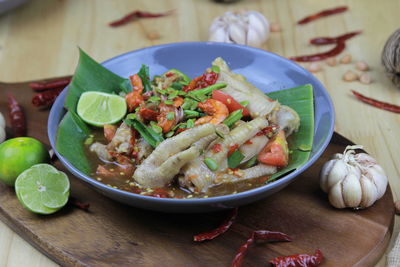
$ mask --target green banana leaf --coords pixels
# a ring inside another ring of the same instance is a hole
[[[58,151],[62,155],[75,167],[85,174],[89,174],[91,170],[91,166],[84,151],[84,140],[90,136],[90,128],[80,118],[76,113],[76,107],[81,94],[88,91],[99,91],[109,93],[118,93],[122,91],[127,92],[132,90],[129,80],[121,77],[108,70],[87,55],[84,51],[80,49],[80,53],[79,62],[72,80],[68,88],[68,92],[64,106],[68,111],[60,123],[57,135],[56,146]]]
[[[80,53],[79,62],[72,80],[69,86],[68,93],[66,99],[65,106],[68,110],[76,112],[76,107],[81,94],[88,91],[99,91],[107,93],[118,93],[122,91],[128,92],[132,90],[128,79],[120,77],[102,66],[85,53],[84,51],[80,49]]]
[[[290,137],[289,148],[291,152],[290,156],[289,165],[270,177],[270,178],[266,183],[271,182],[284,175],[298,168],[307,162],[310,156],[313,142],[314,132],[314,109],[313,88],[311,84],[307,84],[302,86],[268,93],[268,96],[280,102],[280,103],[288,106],[295,110],[300,116],[300,129]]]
[[[60,123],[57,134],[56,147],[58,152],[66,158],[72,165],[85,174],[89,174],[91,170],[91,166],[87,157],[85,154],[83,144],[85,140],[90,134],[90,130],[88,126],[83,122],[75,112],[68,111]]]

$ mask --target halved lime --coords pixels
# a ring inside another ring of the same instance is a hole
[[[55,212],[63,207],[67,203],[69,195],[70,185],[67,175],[48,164],[36,164],[19,175],[15,183],[15,188],[16,194],[21,203],[29,210],[35,213],[44,214],[50,214]]]
[[[117,122],[121,120],[125,115],[127,111],[127,106],[126,102],[124,98],[117,95],[109,94],[101,92],[94,91],[90,91],[82,94],[78,102],[77,109],[77,113],[83,120],[89,124],[96,126],[102,126],[106,124],[112,124]]]

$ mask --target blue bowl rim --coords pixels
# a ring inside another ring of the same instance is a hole
[[[137,194],[122,190],[110,187],[82,173],[77,169],[66,159],[58,153],[55,144],[56,135],[51,139],[50,128],[50,122],[54,119],[52,115],[53,107],[50,111],[48,122],[48,136],[52,147],[60,161],[74,174],[95,187],[99,187],[114,194],[118,194],[131,199],[137,198],[156,203],[185,205],[198,204],[212,204],[218,202],[226,202],[234,199],[238,200],[261,194],[266,191],[278,187],[295,178],[311,166],[321,155],[326,149],[332,137],[334,131],[335,113],[333,103],[331,98],[325,87],[320,81],[309,72],[301,66],[286,58],[271,52],[258,48],[243,45],[215,42],[176,42],[172,43],[146,47],[139,49],[126,52],[100,63],[104,66],[108,63],[130,54],[135,54],[147,50],[172,47],[178,45],[188,46],[195,45],[212,45],[232,47],[236,47],[253,52],[261,53],[265,53],[272,57],[280,59],[292,65],[296,68],[309,73],[316,84],[325,90],[320,91],[328,102],[329,108],[332,112],[330,114],[332,119],[329,128],[329,134],[322,144],[320,149],[303,165],[299,168],[277,180],[268,184],[255,188],[234,194],[204,198],[177,199],[171,198],[158,198]],[[56,100],[56,101],[66,94],[68,85]]]

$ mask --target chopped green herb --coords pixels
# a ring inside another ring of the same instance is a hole
[[[174,112],[171,112],[167,113],[167,117],[166,115],[167,120],[174,120],[175,116],[175,113]]]
[[[216,83],[218,84],[214,84],[199,90],[192,91],[188,94],[192,94],[193,96],[206,95],[210,93],[214,90],[216,90],[224,88],[228,85],[224,83]]]
[[[254,156],[248,160],[248,161],[244,163],[243,167],[245,168],[249,168],[254,166],[257,162],[257,156],[258,155]]]
[[[200,113],[196,111],[188,110],[184,110],[184,115],[185,113],[186,118],[192,118],[199,117],[199,115]]]
[[[145,93],[146,92],[152,91],[151,83],[150,82],[149,67],[143,64],[142,65],[142,66],[138,73],[139,77],[141,78]]]
[[[162,95],[166,95],[167,93],[168,92],[164,89],[156,89],[156,91]]]
[[[181,83],[173,82],[171,85],[172,88],[176,90],[182,90],[183,86],[183,84]]]
[[[151,127],[156,133],[161,134],[162,132],[162,128],[156,124],[152,124],[154,125],[151,125]]]
[[[220,73],[220,69],[219,66],[213,65],[211,68],[212,71],[216,73]]]
[[[206,158],[205,157],[204,162],[210,170],[215,171],[217,170],[219,166],[218,165],[216,161],[214,159],[210,158]]]
[[[239,102],[243,107],[246,107],[249,103],[249,101],[243,101]]]
[[[161,98],[156,96],[153,96],[149,98],[148,101],[151,102],[157,102],[161,100]]]
[[[228,158],[228,167],[234,169],[232,168],[237,168],[240,164],[240,163],[244,158],[245,157],[239,150],[235,150]]]
[[[172,100],[176,98],[177,97],[179,92],[177,91],[175,91],[171,93],[168,97],[168,99]]]
[[[182,96],[186,96],[188,94],[184,91],[178,91],[178,95]]]
[[[84,145],[88,145],[87,146],[92,144],[94,141],[94,137],[93,136],[89,136],[84,142]]]
[[[175,132],[173,131],[171,131],[165,134],[167,135],[164,135],[168,138],[172,137],[173,136]]]
[[[193,128],[195,125],[195,120],[194,119],[190,119],[186,121],[187,126],[185,127],[188,128]]]
[[[235,122],[236,122],[242,118],[243,116],[243,112],[242,108],[231,113],[223,122],[223,123],[229,127],[233,126]]]
[[[136,114],[132,113],[131,113],[127,115],[126,118],[126,119],[133,120],[137,118]]]
[[[135,118],[136,119],[132,119],[128,118],[124,120],[126,124],[136,129],[143,138],[148,143],[153,147],[155,148],[158,144],[165,140],[164,139],[161,134],[159,134],[155,132],[152,128],[147,126]]]
[[[186,75],[180,71],[176,69],[172,69],[168,70],[168,71],[164,73],[164,75],[165,77],[165,74],[171,72],[178,75],[180,78],[182,82],[182,83],[186,85],[190,83],[191,79]]]
[[[169,100],[165,100],[164,103],[168,105],[173,105],[173,101]]]

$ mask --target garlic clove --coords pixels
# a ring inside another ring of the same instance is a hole
[[[249,28],[247,32],[246,44],[252,46],[256,47],[260,47],[261,46],[263,42],[260,38],[260,37],[259,33],[255,30],[251,28]]]
[[[346,163],[345,163],[341,160],[337,160],[331,170],[328,176],[326,187],[326,188],[330,188],[338,182],[346,177],[348,170]]]
[[[0,144],[5,141],[6,137],[6,135],[5,128],[1,127],[0,128]]]
[[[371,181],[372,180],[375,185],[377,189],[378,195],[378,199],[382,197],[385,194],[388,182],[388,179],[382,168],[378,165],[374,165],[367,168],[366,167],[366,172],[364,175],[368,177]]]
[[[221,28],[224,28],[226,25],[227,24],[218,18],[216,18],[212,23],[209,29],[209,35],[212,35],[213,33]]]
[[[335,159],[331,160],[330,160],[324,164],[321,170],[320,175],[320,185],[321,189],[325,192],[327,192],[329,191],[328,180],[329,174],[331,171],[334,165],[337,160]]]
[[[225,40],[226,33],[223,27],[218,27],[220,28],[216,28],[213,33],[210,34],[209,41],[220,42],[224,42]]]
[[[373,165],[377,164],[377,161],[372,157],[368,154],[364,153],[359,153],[355,155],[354,154],[354,159],[360,164],[364,166]]]
[[[5,118],[4,117],[2,113],[0,111],[0,128],[5,128],[6,126]]]
[[[332,155],[331,159],[342,159],[343,158],[343,154],[339,153],[336,153]]]
[[[245,30],[241,25],[237,23],[232,23],[234,24],[229,25],[228,31],[229,35],[229,38],[235,43],[245,45],[246,43],[246,35]]]
[[[344,202],[347,207],[358,207],[360,204],[362,196],[362,192],[361,187],[359,180],[360,175],[359,177],[356,173],[350,171],[348,175],[346,177],[342,182],[342,190],[343,198]]]
[[[344,203],[342,191],[342,186],[341,182],[339,182],[334,185],[331,188],[328,195],[329,201],[335,208],[337,208],[341,209],[346,207],[345,203]]]
[[[376,187],[374,183],[369,179],[366,176],[362,175],[360,179],[360,183],[362,192],[362,197],[360,205],[361,208],[366,208],[373,205],[374,203],[378,198],[378,192]]]
[[[250,31],[251,30],[253,35],[258,37],[259,43],[258,41],[258,45],[260,45],[266,41],[268,37],[270,32],[269,25],[268,21],[266,20],[264,16],[257,12],[252,11],[248,13],[248,31]]]

